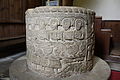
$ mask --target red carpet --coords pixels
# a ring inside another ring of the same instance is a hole
[[[116,71],[112,71],[111,74],[110,79],[108,80],[120,80],[120,72]]]

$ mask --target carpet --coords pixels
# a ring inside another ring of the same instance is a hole
[[[110,79],[108,80],[120,80],[120,72],[118,71],[116,71],[112,70],[111,73]]]

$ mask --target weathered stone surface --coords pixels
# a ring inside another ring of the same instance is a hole
[[[86,9],[78,7],[49,7],[45,6],[47,7],[38,7],[34,9],[27,10],[26,15],[26,32],[27,50],[27,64],[29,69],[39,74],[43,75],[47,77],[57,77],[62,78],[69,77],[73,75],[78,73],[78,74],[89,71],[93,68],[93,64],[94,44],[94,28],[93,30],[94,18],[92,18],[96,15],[92,13],[95,13],[91,10]]]
[[[93,63],[92,63],[94,67],[92,69],[90,72],[75,74],[70,77],[60,78],[59,77],[53,78],[45,77],[48,75],[44,76],[40,75],[43,73],[42,70],[46,72],[47,73],[53,74],[56,70],[52,70],[51,68],[43,68],[42,66],[38,66],[36,69],[36,71],[39,71],[40,68],[41,72],[40,74],[36,74],[36,72],[34,72],[29,69],[28,68],[26,62],[26,58],[21,58],[12,63],[11,67],[10,68],[10,72],[9,70],[10,74],[10,80],[108,80],[108,79],[110,75],[111,70],[110,69],[107,63],[101,59],[97,57],[93,57]],[[76,65],[72,65],[76,67],[77,68],[72,69],[76,71],[78,69],[79,69],[81,68],[77,66],[82,66],[79,64],[74,64]],[[91,66],[91,63],[90,64]]]
[[[63,39],[66,40],[70,40],[70,41],[74,39],[74,31],[65,31],[63,34]]]

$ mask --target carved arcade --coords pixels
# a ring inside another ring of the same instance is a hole
[[[91,10],[77,7],[36,7],[38,8],[28,10],[26,13],[26,31],[27,51],[27,60],[28,68],[33,71],[41,75],[49,77],[58,77],[62,78],[71,76],[77,73],[81,73],[89,71],[93,68],[93,63],[94,45],[95,41],[94,40],[94,32],[93,28],[94,22],[94,17],[95,13],[92,11]]]

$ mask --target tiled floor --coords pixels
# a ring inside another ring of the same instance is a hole
[[[111,63],[113,62],[109,63],[110,66],[112,70],[120,71],[120,63]]]
[[[4,58],[0,58],[0,80],[11,80],[7,77],[9,77],[9,68],[11,64],[13,61],[21,56],[25,55],[25,52],[21,52],[23,53],[19,53],[19,54],[8,57]]]

